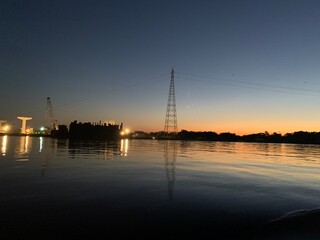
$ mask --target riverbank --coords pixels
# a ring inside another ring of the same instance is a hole
[[[240,136],[233,133],[228,132],[217,134],[219,133],[209,131],[201,132],[197,132],[191,131],[183,130],[175,134],[174,133],[156,132],[147,133],[140,131],[132,133],[128,138],[139,139],[154,139],[185,140],[208,141],[215,141],[238,142],[246,142],[269,143],[286,143],[309,144],[320,144],[320,132],[311,132],[299,131],[292,133],[287,133],[283,135],[279,133],[275,133],[269,134],[268,132],[251,134]]]
[[[231,142],[245,142],[268,143],[281,143],[304,144],[320,144],[320,132],[311,132],[299,131],[292,133],[287,133],[283,135],[279,133],[274,133],[270,134],[267,132],[261,133],[257,133],[246,135],[241,136],[229,132],[217,134],[217,133],[208,131],[202,132],[196,132],[184,130],[177,133],[153,132],[149,133],[138,131],[129,134],[117,136],[113,136],[110,138],[103,138],[100,136],[95,137],[92,133],[90,138],[70,137],[66,130],[62,135],[55,131],[53,134],[35,133],[30,134],[12,133],[0,133],[0,136],[8,135],[9,136],[19,136],[42,137],[64,138],[68,138],[82,140],[97,140],[120,139],[146,139],[169,140],[177,140],[200,141],[208,141]],[[111,134],[105,134],[108,136]]]

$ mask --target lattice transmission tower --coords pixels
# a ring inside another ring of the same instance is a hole
[[[165,124],[164,128],[164,132],[169,133],[176,133],[178,132],[177,121],[177,117],[176,106],[175,97],[174,78],[174,70],[172,67],[171,74],[171,78],[169,92],[167,107],[166,112]]]

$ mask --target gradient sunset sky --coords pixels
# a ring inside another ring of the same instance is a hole
[[[94,122],[110,120],[121,122],[132,130],[163,131],[169,87],[171,67],[175,69],[176,104],[179,130],[230,132],[244,134],[264,131],[286,133],[300,130],[320,132],[320,0],[250,0],[220,0],[135,0],[76,1],[56,0],[4,0],[0,4],[0,118],[20,128],[20,122],[15,117],[24,115],[34,117],[28,124],[35,129],[46,123],[46,98],[51,97],[55,116],[59,124],[68,124],[72,121]]]

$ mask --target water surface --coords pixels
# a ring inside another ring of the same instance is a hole
[[[183,141],[134,140],[123,140],[115,142],[74,142],[49,138],[1,136],[0,179],[1,229],[2,239],[23,239],[33,236],[50,239],[63,236],[70,238],[124,235],[148,238],[158,236],[172,237],[203,236],[208,234],[214,237],[222,236],[226,238],[231,235],[247,239],[264,237],[264,227],[274,220],[294,211],[316,209],[320,207],[320,192],[319,188],[320,176],[320,147],[316,145],[243,143]]]

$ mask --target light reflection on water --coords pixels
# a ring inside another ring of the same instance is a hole
[[[14,156],[15,161],[29,161],[29,153],[32,149],[33,139],[31,141],[29,136],[24,136],[19,138],[19,144],[17,144],[15,145]],[[7,143],[8,147],[10,147],[10,145],[11,144]]]
[[[6,135],[2,137],[2,139],[1,143],[2,141],[1,146],[1,152],[2,156],[5,156],[7,147],[7,136]]]
[[[120,155],[125,156],[127,156],[128,153],[129,143],[128,139],[121,139],[120,142]]]
[[[31,161],[36,161],[44,154],[49,154],[51,158],[59,157],[65,159],[82,159],[82,158],[94,160],[101,159],[122,159],[124,156],[138,163],[155,164],[155,161],[162,157],[166,168],[173,168],[178,160],[180,169],[186,169],[206,172],[210,171],[221,172],[232,172],[236,174],[243,172],[254,174],[259,174],[269,177],[276,176],[279,174],[289,174],[286,170],[290,169],[290,173],[299,175],[303,172],[305,179],[313,179],[320,180],[318,176],[320,165],[320,146],[316,145],[282,144],[248,143],[210,142],[174,141],[163,141],[133,140],[123,139],[119,141],[112,142],[92,141],[88,142],[78,141],[61,140],[41,137],[38,138],[26,136],[20,137],[1,136],[1,149],[2,159],[18,161],[22,159],[28,159]]]
[[[39,137],[39,146],[40,144],[39,149],[40,154],[42,152],[43,144],[43,137]]]
[[[3,206],[14,204],[18,206],[23,202],[36,203],[47,205],[60,203],[66,205],[103,202],[108,202],[108,209],[139,209],[148,212],[165,212],[168,206],[171,211],[205,212],[206,214],[218,212],[226,216],[259,216],[267,221],[291,211],[316,208],[320,207],[320,192],[319,188],[320,178],[320,145],[314,145],[211,142],[138,140],[122,140],[113,142],[93,141],[75,141],[46,138],[1,136],[0,180],[2,184],[0,195],[0,202]]]

